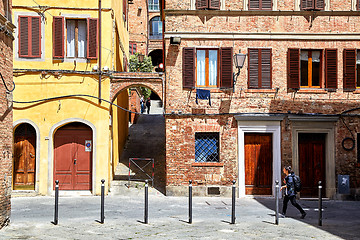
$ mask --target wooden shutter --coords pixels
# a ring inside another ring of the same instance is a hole
[[[249,0],[249,10],[256,10],[260,9],[260,1],[262,0]]]
[[[203,9],[207,9],[209,6],[209,0],[196,0],[196,9],[200,9],[199,10]]]
[[[53,16],[53,57],[56,58],[64,58],[64,35],[65,37],[64,30],[64,17]]]
[[[40,58],[41,56],[41,18],[39,17],[31,17],[31,57],[36,57]]]
[[[98,19],[96,18],[88,18],[87,23],[87,27],[88,29],[87,34],[88,32],[87,41],[87,58],[90,59],[97,59],[98,53],[97,44],[98,46]]]
[[[357,0],[356,6],[357,4],[356,8],[357,6],[357,10],[360,10],[360,0]],[[360,154],[360,153],[359,152],[359,154]]]
[[[270,49],[261,49],[261,88],[271,89],[272,85],[272,60],[271,62],[272,54],[272,50]]]
[[[324,0],[314,0],[314,6],[315,10],[323,10],[325,6],[325,4]]]
[[[288,88],[297,89],[301,88],[300,87],[300,49],[288,49],[288,62],[287,66],[288,74]]]
[[[223,88],[232,88],[233,86],[233,48],[231,47],[224,47],[220,49],[220,87]]]
[[[261,9],[264,10],[272,10],[272,0],[261,0]]]
[[[302,10],[309,10],[314,9],[314,0],[301,0],[301,4],[300,6]]]
[[[220,8],[220,0],[209,0],[209,9],[219,10]]]
[[[326,86],[324,86],[328,89],[337,89],[337,49],[325,49],[325,80]]]
[[[195,48],[191,48],[188,47],[184,48],[183,49],[183,57],[182,61],[183,69],[182,67],[183,79],[183,88],[194,88],[195,86]]]
[[[248,62],[249,67],[248,68],[248,87],[251,89],[260,87],[259,86],[259,49],[249,49],[248,52],[249,53]]]
[[[344,66],[343,70],[344,74],[343,79],[343,87],[345,91],[354,90],[355,90],[356,86],[356,49],[344,49],[344,53],[343,60]]]
[[[19,57],[28,57],[29,55],[29,22],[28,18],[30,17],[24,17],[20,16],[19,19]]]

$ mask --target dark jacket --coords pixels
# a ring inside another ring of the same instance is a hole
[[[294,173],[290,173],[289,175],[285,177],[286,184],[287,188],[286,187],[286,192],[285,194],[289,196],[293,196],[296,195],[294,180],[293,176],[295,175]]]

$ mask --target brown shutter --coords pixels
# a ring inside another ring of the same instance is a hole
[[[19,57],[28,57],[29,55],[29,17],[24,17],[20,16],[18,22],[19,20]]]
[[[314,8],[317,10],[323,10],[325,6],[325,4],[324,0],[314,0]]]
[[[309,10],[314,9],[314,0],[301,0],[301,4],[300,6],[302,10]]]
[[[260,0],[249,0],[249,10],[256,10],[260,9]]]
[[[249,56],[248,59],[248,65],[249,63],[248,72],[248,86],[250,89],[259,88],[259,49],[248,49]]]
[[[195,86],[195,48],[187,47],[185,48],[183,48],[183,58],[182,62],[183,68],[182,67],[183,79],[183,88],[194,88]]]
[[[220,49],[220,87],[223,88],[232,88],[233,86],[233,48],[231,47],[224,47]]]
[[[64,35],[65,37],[64,30],[64,17],[60,17],[54,16],[53,19],[53,57],[56,58],[64,58]]]
[[[357,0],[357,5],[356,3],[357,6],[357,10],[360,10],[360,0]]]
[[[209,9],[219,10],[220,8],[220,0],[209,0]]]
[[[209,0],[196,0],[196,9],[207,9],[209,6]]]
[[[272,87],[272,65],[271,67],[272,61],[271,62],[272,55],[272,50],[270,49],[261,49],[261,88],[271,89]]]
[[[288,49],[288,62],[287,66],[288,70],[288,88],[297,89],[301,88],[300,87],[300,49]]]
[[[261,3],[261,9],[264,10],[272,10],[272,0],[262,0]]]
[[[325,49],[325,78],[326,88],[329,89],[337,89],[337,49]]]
[[[343,85],[344,91],[355,90],[356,86],[356,49],[344,49],[344,55],[343,59],[344,67],[344,71],[343,69],[344,74],[343,81]]]
[[[96,18],[88,18],[87,25],[88,29],[87,48],[87,58],[90,59],[96,59],[98,55],[97,47],[98,43],[98,19]]]
[[[39,17],[31,17],[31,57],[41,57],[41,18]]]

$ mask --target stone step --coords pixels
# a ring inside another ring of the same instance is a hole
[[[109,194],[110,195],[114,196],[118,195],[133,196],[143,196],[144,194],[145,182],[135,181],[117,180],[113,180],[110,187]],[[148,191],[149,195],[163,195],[162,193],[153,187],[152,188],[151,182],[149,182],[148,186]]]

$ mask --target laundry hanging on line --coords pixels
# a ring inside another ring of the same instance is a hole
[[[210,90],[197,89],[196,92],[196,102],[198,105],[198,99],[207,100],[209,100],[209,104],[211,107],[211,101]]]

